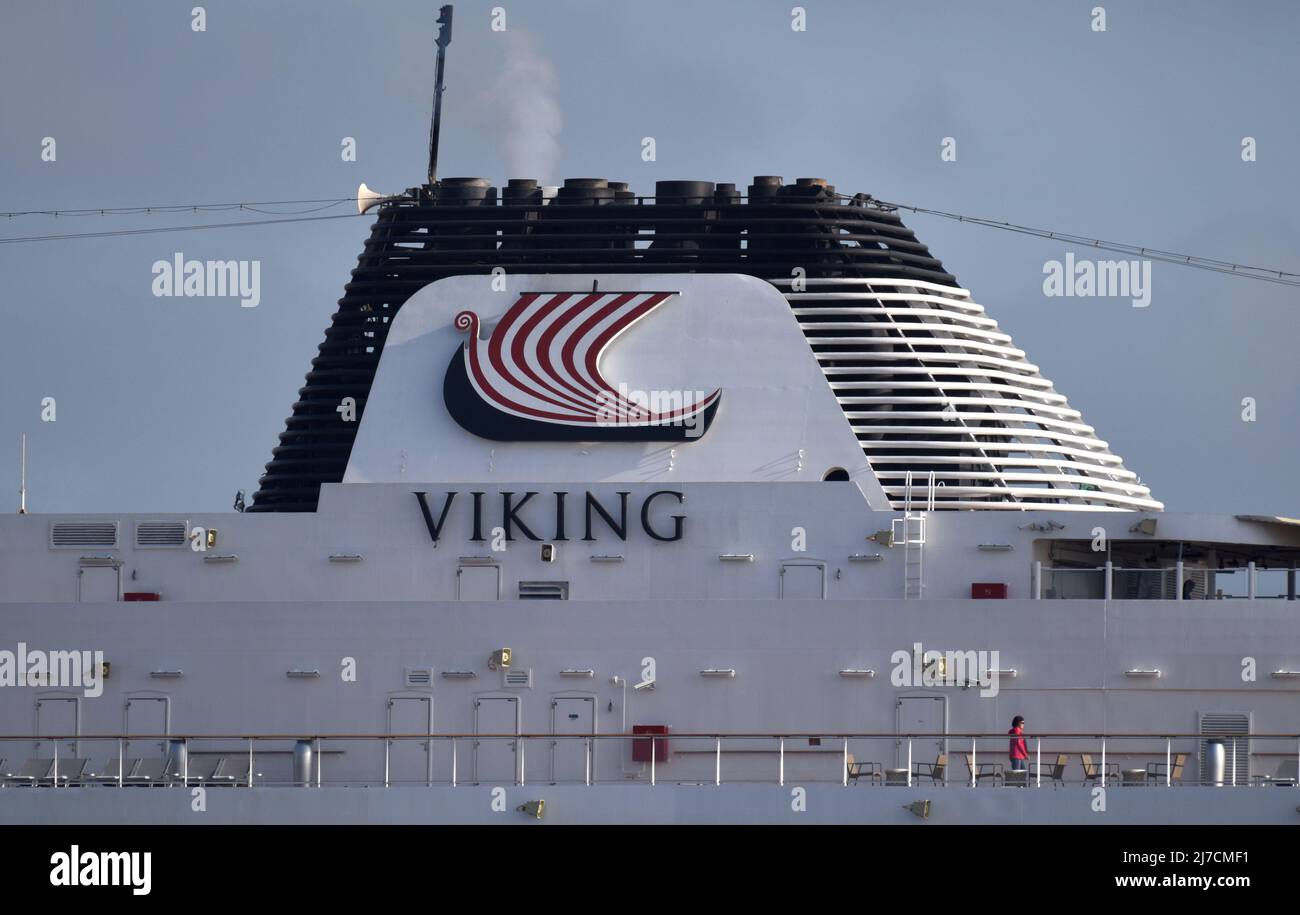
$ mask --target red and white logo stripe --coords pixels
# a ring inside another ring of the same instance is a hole
[[[455,315],[455,328],[471,335],[463,349],[467,376],[478,395],[498,410],[526,419],[576,426],[617,425],[643,426],[681,424],[718,401],[720,390],[667,412],[654,412],[627,399],[600,374],[601,357],[617,338],[677,293],[669,292],[561,293],[524,293],[507,311],[486,340],[479,340],[480,320],[475,312],[467,310]]]

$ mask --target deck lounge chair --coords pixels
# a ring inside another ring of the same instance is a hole
[[[1084,783],[1089,784],[1101,781],[1101,767],[1093,762],[1091,755],[1087,754],[1080,754],[1082,764],[1084,772]],[[1105,776],[1108,781],[1112,779],[1118,780],[1120,776],[1119,766],[1115,763],[1107,762]]]
[[[988,781],[994,783],[1004,780],[1003,765],[998,762],[976,762],[973,754],[968,753],[964,755],[968,770],[975,780],[976,786],[981,781]]]
[[[166,776],[167,760],[162,758],[149,758],[141,760],[132,772],[123,779],[123,784],[133,786],[149,786],[166,784],[168,780]]]
[[[4,785],[35,786],[39,781],[48,777],[53,767],[53,758],[37,758],[26,761],[16,772],[4,772],[2,780]]]
[[[849,754],[847,761],[847,777],[850,783],[856,784],[860,779],[864,779],[873,784],[878,781],[883,784],[883,772],[880,762],[858,762]]]
[[[1034,777],[1049,777],[1053,783],[1064,785],[1065,781],[1065,774],[1069,758],[1067,754],[1058,754],[1054,763],[1040,768],[1035,767],[1032,773]]]
[[[249,786],[249,774],[250,770],[247,757],[241,757],[239,762],[234,762],[228,757],[222,757],[210,778],[209,784],[233,786]],[[255,773],[254,778],[259,779],[263,777],[261,773]]]
[[[936,759],[935,763],[918,763],[914,764],[913,776],[914,780],[921,777],[930,777],[932,784],[944,784],[948,759],[947,754],[940,754]]]
[[[1184,767],[1188,757],[1187,753],[1179,753],[1174,756],[1172,765],[1168,768],[1170,784],[1181,781]],[[1166,774],[1166,763],[1157,762],[1148,764],[1146,768],[1147,780],[1164,783]]]
[[[131,776],[141,764],[141,760],[137,758],[128,758],[124,761],[117,756],[113,756],[106,760],[104,765],[97,770],[86,774],[85,783],[117,786],[119,782],[119,765],[124,763],[125,767],[124,776]]]
[[[85,770],[89,763],[89,759],[85,758],[58,759],[57,776],[55,772],[55,767],[51,764],[51,771],[48,777],[40,780],[39,784],[47,786],[52,785],[64,786],[82,783]]]

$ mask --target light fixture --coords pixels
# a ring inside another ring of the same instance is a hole
[[[892,548],[894,541],[894,537],[892,529],[878,531],[873,535],[869,536],[867,540],[877,543],[886,548]]]
[[[496,560],[490,556],[483,556],[462,556],[458,558],[459,563],[465,565],[481,565],[494,564]]]
[[[442,677],[448,679],[474,679],[477,675],[475,671],[469,670],[445,670],[440,673]]]
[[[288,678],[299,679],[316,679],[320,678],[320,671],[316,669],[291,669],[285,673]]]
[[[508,669],[511,665],[513,657],[512,651],[509,647],[505,647],[492,652],[488,660],[488,667],[490,670],[503,669]]]
[[[567,678],[594,678],[594,669],[583,669],[567,668],[560,671],[560,676]]]
[[[1013,550],[1013,545],[1009,544],[1000,544],[989,543],[978,545],[978,550],[986,552],[1009,552]]]
[[[334,563],[360,563],[363,559],[362,554],[331,554],[328,558],[329,562]]]
[[[183,677],[183,671],[179,669],[165,670],[155,670],[150,672],[150,677],[157,679],[179,679]]]
[[[552,563],[556,561],[557,555],[557,548],[555,544],[551,543],[542,543],[540,550],[540,558],[543,563]]]
[[[1137,522],[1129,528],[1129,532],[1134,533],[1141,533],[1150,536],[1155,536],[1157,524],[1157,519],[1151,518],[1147,518]]]
[[[1281,669],[1271,672],[1270,677],[1277,679],[1300,679],[1300,671]]]
[[[848,556],[849,561],[854,562],[874,562],[883,560],[883,555],[879,553],[855,553]]]
[[[227,563],[234,563],[238,561],[238,556],[236,554],[204,556],[204,563],[218,564]]]
[[[590,562],[612,563],[623,562],[625,558],[621,555],[590,555]]]
[[[1158,679],[1162,677],[1162,672],[1157,669],[1131,669],[1125,671],[1125,676],[1132,678],[1139,678]]]
[[[872,679],[875,675],[875,671],[871,669],[849,668],[839,670],[839,676],[847,678],[855,678]]]
[[[720,560],[726,562],[753,562],[755,557],[752,553],[728,553],[719,555]]]
[[[709,668],[700,671],[701,676],[709,678],[734,678],[736,675],[736,669],[721,669]]]
[[[1008,669],[990,669],[985,674],[990,677],[994,676],[1000,678],[1014,679],[1018,677],[1018,669],[1012,668]]]

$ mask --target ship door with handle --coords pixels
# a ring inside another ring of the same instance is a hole
[[[560,696],[552,699],[551,782],[587,784],[594,776],[595,755],[592,739],[573,735],[589,735],[596,732],[595,698],[591,696]]]
[[[518,697],[479,697],[474,700],[474,734],[473,779],[475,783],[516,783],[521,777],[517,751],[517,741],[506,736],[478,736],[483,735],[518,735],[520,731],[520,713]]]

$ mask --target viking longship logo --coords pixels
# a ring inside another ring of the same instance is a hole
[[[468,340],[454,355],[445,377],[444,398],[452,417],[468,431],[488,439],[508,441],[674,441],[695,439],[707,430],[720,403],[721,392],[641,392],[611,385],[600,372],[602,355],[624,334],[674,296],[675,292],[594,292],[586,293],[525,293],[509,308],[485,340],[480,339],[480,319],[474,311],[465,310],[455,316],[455,329],[468,333]]]

